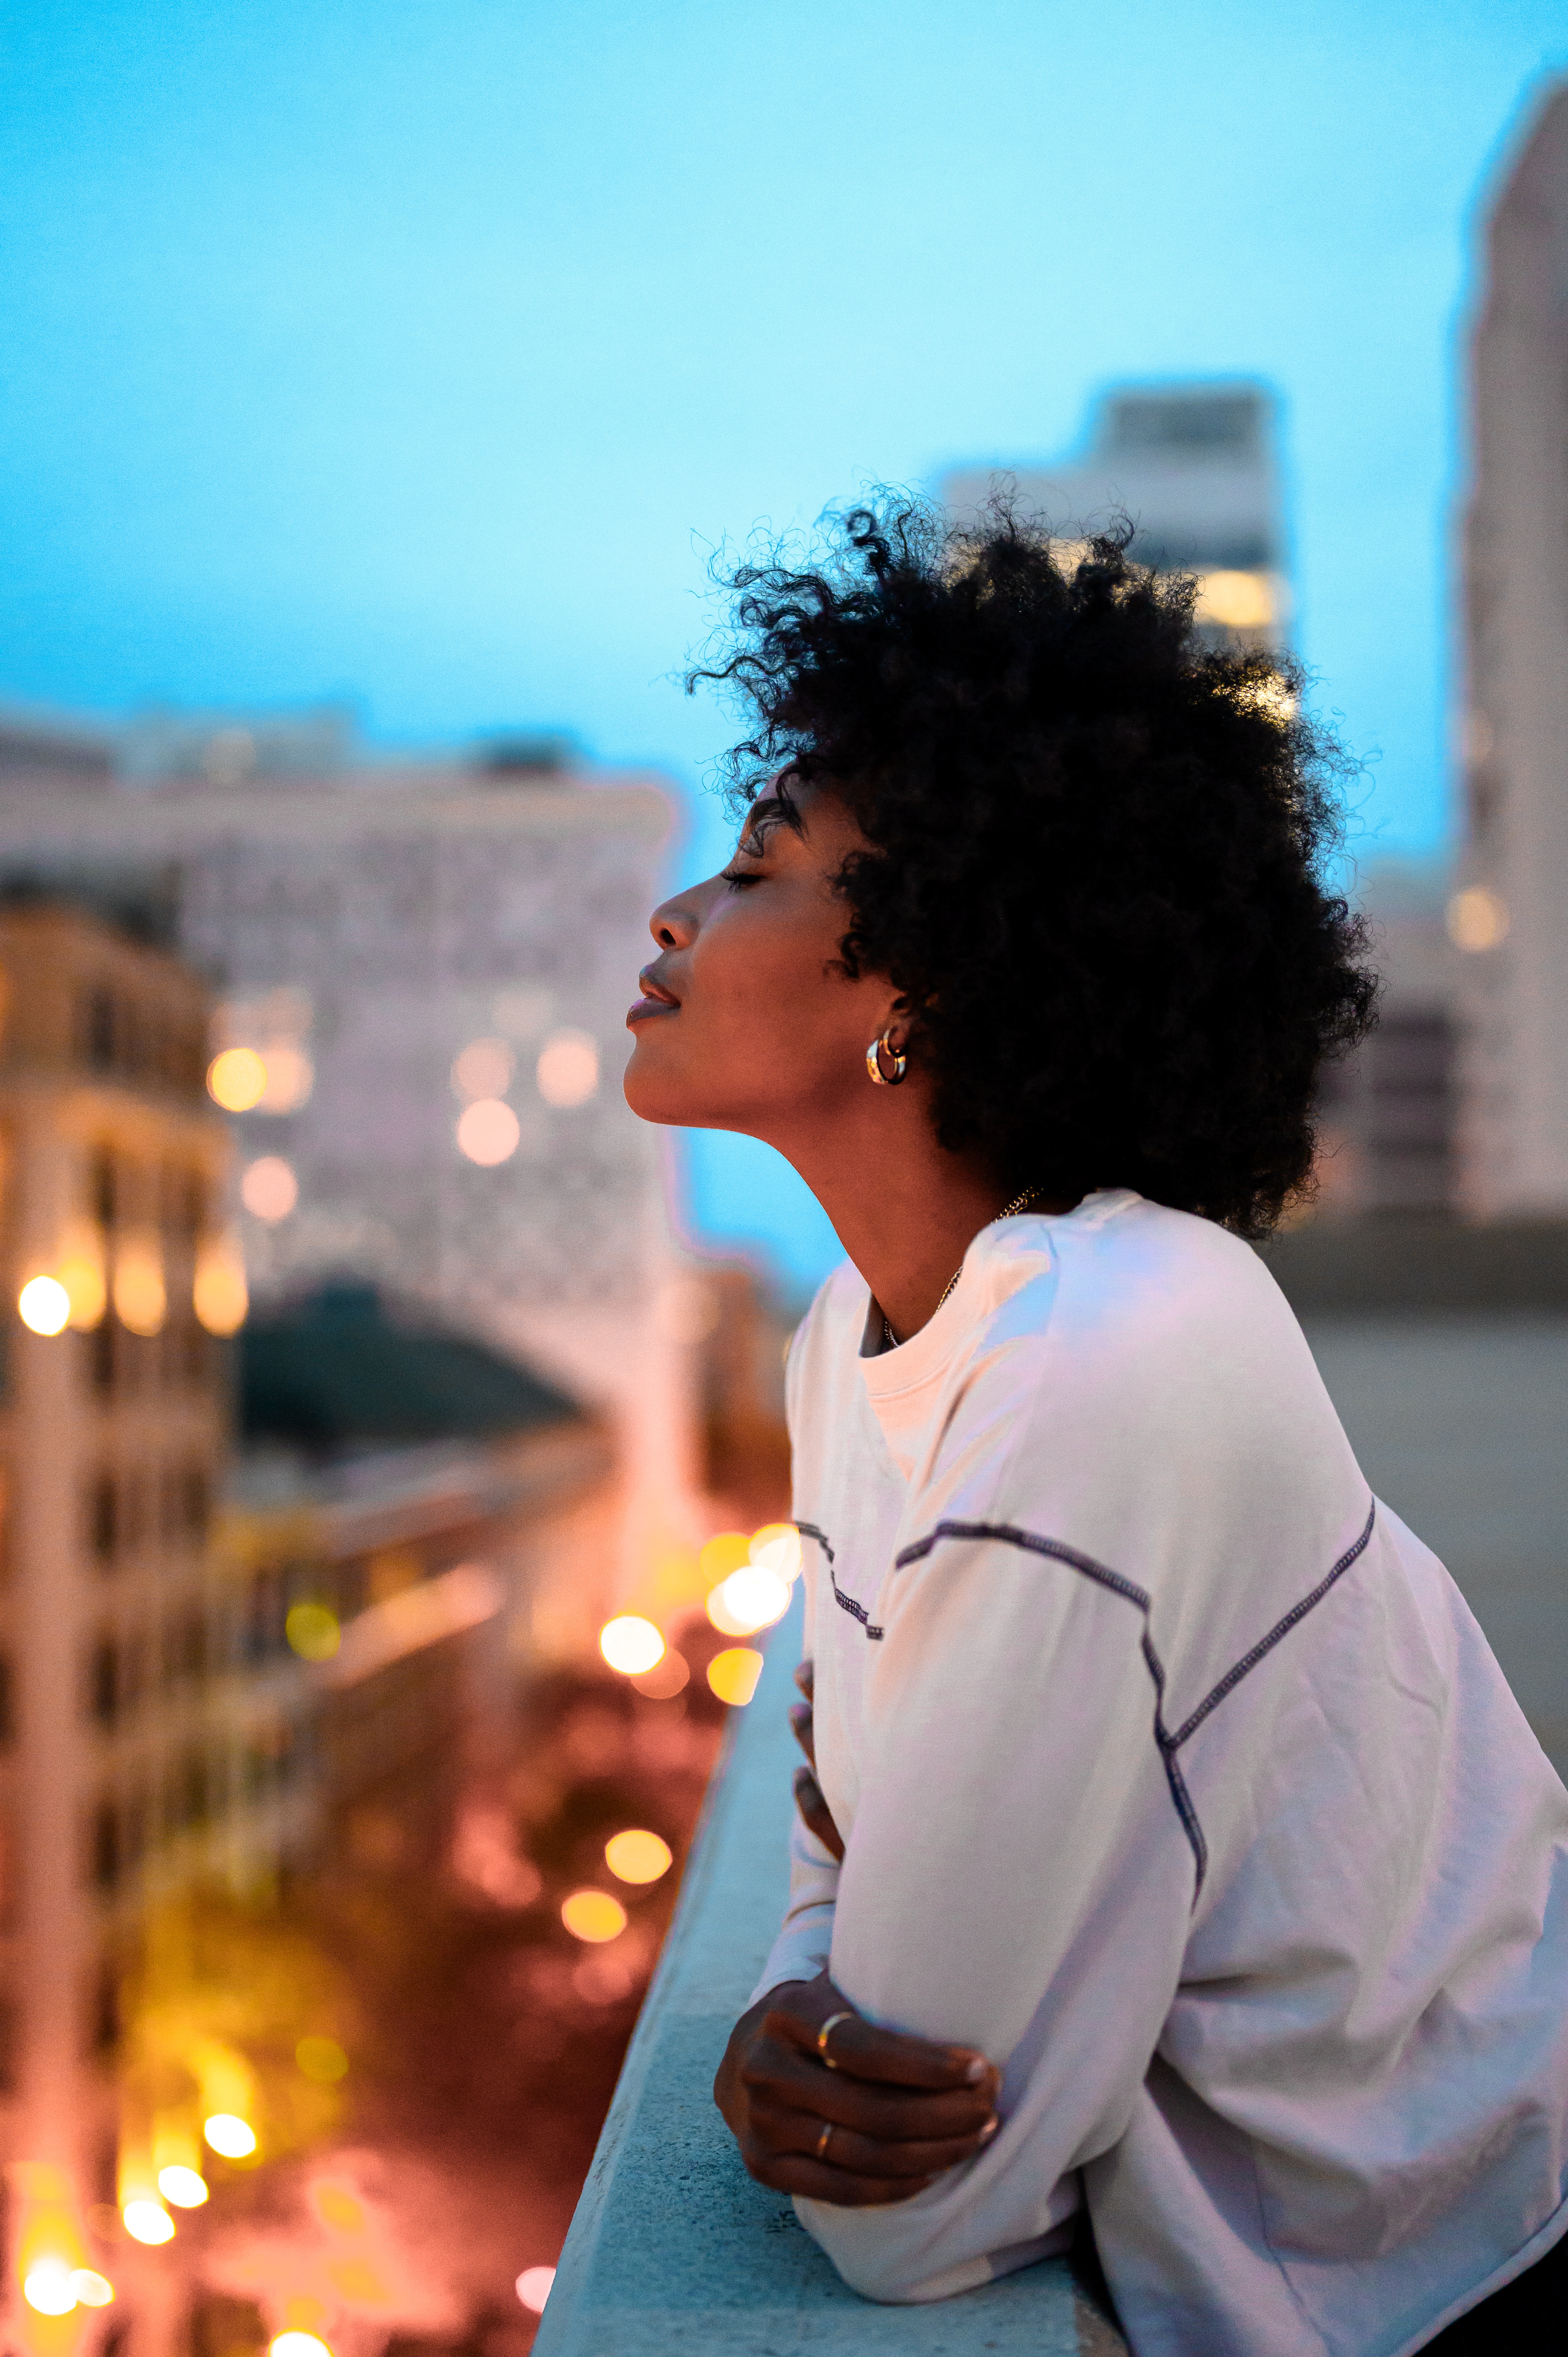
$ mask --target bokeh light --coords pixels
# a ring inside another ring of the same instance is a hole
[[[609,1667],[628,1676],[651,1671],[663,1658],[666,1649],[664,1637],[655,1624],[640,1615],[626,1614],[612,1618],[600,1631],[598,1641],[600,1653]]]
[[[65,1286],[51,1276],[40,1275],[31,1279],[21,1287],[17,1303],[18,1312],[25,1325],[35,1333],[46,1336],[57,1335],[64,1330],[70,1316],[70,1300]]]
[[[753,1534],[748,1544],[748,1558],[751,1564],[768,1569],[791,1584],[800,1576],[803,1560],[801,1541],[798,1528],[790,1523],[775,1523],[763,1525]]]
[[[242,1204],[252,1215],[268,1224],[274,1224],[288,1217],[298,1204],[298,1183],[292,1167],[282,1157],[265,1156],[247,1165],[241,1180],[240,1192]]]
[[[308,2035],[299,2040],[295,2048],[295,2061],[298,2068],[306,2077],[319,2084],[332,2084],[343,2078],[349,2069],[349,2058],[340,2044],[327,2036]]]
[[[209,2187],[197,2170],[184,2165],[171,2165],[160,2169],[157,2179],[158,2189],[165,2200],[178,2207],[191,2209],[201,2206],[209,2200]]]
[[[316,2334],[292,2328],[276,2335],[268,2343],[268,2357],[333,2357],[329,2345]]]
[[[257,1102],[259,1110],[279,1115],[295,1111],[307,1102],[313,1091],[315,1073],[311,1060],[295,1043],[275,1040],[268,1045],[262,1057],[264,1072],[263,1088]]]
[[[700,1556],[700,1571],[704,1587],[709,1589],[719,1584],[733,1572],[749,1563],[751,1541],[747,1534],[736,1530],[718,1533],[703,1545]]]
[[[536,1063],[536,1082],[539,1093],[547,1104],[559,1109],[570,1109],[588,1102],[597,1091],[599,1072],[598,1049],[592,1036],[580,1030],[565,1029],[554,1033],[543,1045]]]
[[[166,1314],[166,1297],[161,1252],[156,1235],[146,1232],[124,1238],[115,1252],[112,1291],[116,1315],[128,1330],[145,1339],[161,1332]]]
[[[561,1921],[575,1938],[597,1944],[613,1939],[626,1929],[628,1919],[625,1909],[611,1894],[588,1887],[570,1894],[561,1906]]]
[[[249,1305],[242,1255],[234,1236],[227,1234],[204,1240],[199,1250],[193,1286],[193,1305],[199,1323],[209,1332],[220,1338],[233,1335],[244,1322]]]
[[[259,1104],[267,1086],[267,1068],[261,1055],[251,1048],[239,1047],[223,1049],[211,1061],[206,1077],[209,1092],[220,1108],[232,1113],[248,1112]]]
[[[752,1699],[763,1664],[763,1655],[758,1652],[749,1647],[733,1647],[719,1652],[708,1665],[707,1676],[710,1688],[721,1701],[733,1706],[744,1706]]]
[[[160,2202],[146,2197],[131,2200],[124,2205],[122,2215],[126,2232],[136,2241],[153,2246],[167,2243],[175,2233],[175,2223]]]
[[[515,1074],[515,1054],[507,1040],[488,1036],[469,1042],[456,1058],[450,1072],[454,1092],[467,1101],[504,1098]]]
[[[656,1834],[645,1829],[627,1829],[611,1837],[605,1847],[606,1863],[618,1878],[631,1885],[646,1885],[660,1879],[673,1863],[671,1848]]]
[[[680,1652],[671,1648],[649,1671],[632,1674],[630,1682],[637,1690],[649,1698],[660,1701],[670,1700],[680,1695],[689,1683],[691,1674],[690,1665]]]
[[[520,2303],[533,2313],[542,2313],[556,2275],[555,2266],[540,2265],[524,2269],[516,2279],[515,2288]]]
[[[24,2281],[24,2296],[28,2305],[40,2314],[54,2317],[68,2315],[77,2305],[77,2295],[72,2283],[72,2271],[66,2261],[58,2257],[46,2257],[38,2261],[30,2268]]]
[[[521,1141],[521,1126],[516,1114],[503,1100],[493,1098],[481,1098],[468,1104],[457,1122],[456,1135],[459,1150],[469,1161],[482,1168],[496,1167],[510,1159]]]
[[[78,2303],[90,2308],[102,2308],[112,2303],[115,2296],[113,2284],[98,2271],[79,2267],[71,2273],[70,2287]]]
[[[257,2148],[257,2140],[254,2131],[244,2119],[236,2115],[220,2113],[209,2117],[204,2124],[203,2135],[210,2148],[225,2158],[241,2159],[253,2154]]]
[[[314,1601],[302,1601],[290,1608],[285,1621],[285,1638],[291,1649],[301,1658],[315,1663],[335,1657],[341,1644],[341,1627],[337,1616],[327,1605]]]
[[[1447,933],[1456,946],[1466,952],[1480,953],[1500,945],[1509,929],[1509,910],[1500,895],[1485,886],[1470,886],[1454,894],[1448,902],[1445,916]]]
[[[723,1633],[744,1637],[776,1623],[788,1609],[791,1592],[788,1579],[763,1566],[749,1563],[731,1574],[708,1594],[705,1608],[710,1622]]]

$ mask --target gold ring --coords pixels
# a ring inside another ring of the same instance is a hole
[[[835,2124],[830,2121],[824,2124],[818,2139],[815,2149],[815,2158],[820,2162],[826,2160],[828,2145]]]
[[[843,2009],[831,2016],[821,2028],[816,2038],[816,2045],[820,2059],[831,2070],[839,2068],[828,2052],[827,2041],[831,2032],[840,2022],[856,2018],[853,2009]]]

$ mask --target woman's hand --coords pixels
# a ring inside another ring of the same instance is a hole
[[[976,2051],[875,2027],[854,2011],[824,1972],[811,1981],[783,1984],[758,2000],[736,2024],[714,2082],[714,2100],[737,2141],[747,2172],[766,2186],[841,2206],[867,2206],[905,2201],[984,2147],[998,2126],[994,2107],[1000,2074]],[[818,2044],[819,2033],[837,2015],[826,2040],[827,2061]]]
[[[805,1700],[790,1708],[790,1725],[811,1766],[796,1770],[794,1791],[798,1812],[809,1830],[822,1842],[834,1859],[842,1864],[845,1847],[817,1780],[815,1770],[812,1699],[813,1692],[813,1663],[805,1660],[794,1674],[796,1684]]]

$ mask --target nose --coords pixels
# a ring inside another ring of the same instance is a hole
[[[659,906],[650,916],[650,930],[660,951],[680,950],[691,945],[698,930],[698,920],[695,909],[685,896],[677,895]]]

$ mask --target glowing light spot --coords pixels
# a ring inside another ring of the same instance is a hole
[[[107,1302],[107,1287],[104,1237],[101,1229],[87,1220],[70,1222],[55,1274],[70,1298],[70,1325],[78,1330],[91,1330],[100,1323]]]
[[[330,2259],[326,2269],[328,2280],[342,2298],[363,2307],[385,2306],[392,2297],[386,2283],[369,2262],[360,2256]]]
[[[148,1338],[160,1332],[166,1318],[166,1300],[162,1258],[156,1235],[145,1233],[125,1237],[116,1251],[112,1290],[115,1309],[122,1323],[134,1334]]]
[[[314,1084],[314,1067],[308,1056],[295,1043],[274,1040],[263,1050],[264,1084],[257,1103],[259,1110],[279,1115],[296,1110],[310,1099]]]
[[[601,1654],[609,1667],[628,1676],[650,1672],[662,1660],[666,1650],[665,1640],[655,1624],[641,1616],[629,1614],[614,1617],[600,1631],[598,1642]]]
[[[205,2203],[209,2198],[209,2187],[197,2170],[181,2165],[170,2165],[158,2171],[158,2189],[166,2200],[177,2207],[194,2209]]]
[[[672,1865],[672,1852],[667,1844],[653,1832],[641,1829],[628,1829],[611,1837],[605,1848],[606,1864],[619,1879],[633,1885],[647,1885],[658,1880]]]
[[[521,1125],[513,1109],[499,1098],[483,1098],[469,1103],[457,1123],[456,1135],[459,1150],[469,1161],[485,1168],[499,1166],[514,1155],[521,1139]]]
[[[737,1531],[719,1533],[704,1544],[700,1554],[700,1570],[704,1587],[710,1589],[721,1582],[731,1573],[750,1562],[750,1539],[747,1534]]]
[[[160,2203],[149,2198],[139,2198],[126,2203],[122,2213],[123,2221],[128,2233],[135,2240],[148,2245],[159,2245],[170,2240],[176,2232],[174,2222]]]
[[[545,1103],[559,1109],[575,1108],[590,1100],[597,1091],[599,1073],[598,1049],[592,1036],[580,1030],[564,1029],[550,1036],[541,1051],[536,1063],[536,1085]]]
[[[236,2115],[220,2113],[209,2117],[204,2124],[204,2136],[210,2148],[224,2158],[237,2159],[247,2158],[257,2150],[257,2139],[254,2132],[244,2119]]]
[[[70,1315],[70,1299],[65,1286],[53,1277],[40,1275],[22,1286],[16,1307],[24,1323],[34,1332],[45,1336],[54,1336],[64,1330]]]
[[[1454,894],[1446,906],[1446,926],[1451,941],[1464,952],[1477,953],[1487,952],[1499,945],[1509,931],[1509,912],[1502,897],[1486,886],[1471,886]]]
[[[748,1547],[748,1557],[752,1565],[768,1569],[791,1584],[800,1576],[803,1560],[801,1540],[798,1530],[793,1523],[775,1523],[763,1525],[752,1534]]]
[[[251,1048],[238,1047],[224,1049],[212,1060],[207,1074],[207,1087],[213,1100],[227,1112],[239,1113],[251,1110],[260,1103],[267,1086],[268,1073],[263,1057]]]
[[[763,1664],[763,1655],[753,1648],[735,1647],[719,1652],[708,1665],[707,1677],[711,1689],[720,1700],[733,1706],[744,1706],[752,1699]]]
[[[1215,570],[1198,576],[1196,619],[1239,630],[1267,629],[1275,619],[1276,603],[1273,587],[1267,573],[1237,570]]]
[[[708,1595],[705,1609],[711,1623],[725,1634],[746,1636],[777,1622],[788,1609],[791,1591],[787,1578],[762,1566],[749,1564],[732,1573]]]
[[[236,1241],[230,1235],[204,1239],[199,1249],[193,1286],[193,1306],[198,1320],[207,1331],[220,1337],[230,1337],[242,1325],[248,1310],[248,1292],[242,1259]]]
[[[363,2204],[348,2187],[334,2179],[319,2179],[310,2187],[312,2204],[321,2222],[334,2232],[348,2235],[360,2234],[365,2230],[366,2215]]]
[[[596,1944],[614,1939],[627,1927],[627,1911],[612,1895],[597,1889],[585,1888],[570,1895],[563,1903],[560,1915],[567,1931],[577,1939]]]
[[[285,1631],[288,1644],[301,1658],[314,1662],[331,1659],[338,1653],[341,1643],[341,1628],[336,1614],[325,1604],[306,1601],[295,1604],[285,1616]]]
[[[672,1699],[682,1693],[690,1681],[690,1665],[680,1652],[670,1648],[650,1671],[633,1674],[630,1682],[638,1691],[649,1698],[660,1701]]]
[[[113,2285],[106,2277],[93,2270],[82,2268],[72,2271],[70,2285],[79,2304],[92,2308],[102,2308],[112,2303],[115,2296]]]
[[[30,2269],[24,2282],[24,2294],[28,2305],[39,2314],[57,2317],[68,2314],[77,2306],[77,2295],[72,2284],[72,2271],[62,2258],[50,2257],[40,2260]]]
[[[267,1224],[274,1224],[288,1217],[296,1207],[299,1190],[296,1177],[289,1163],[280,1157],[266,1156],[248,1165],[242,1177],[240,1189],[242,1202],[251,1214]]]
[[[295,2049],[296,2064],[304,2075],[317,2083],[331,2084],[344,2077],[349,2068],[349,2058],[338,2041],[323,2036],[311,2035],[299,2040]]]
[[[497,1038],[479,1038],[468,1043],[456,1057],[451,1069],[451,1081],[455,1092],[466,1101],[504,1097],[515,1075],[515,1054],[507,1041]]]
[[[516,2280],[515,2289],[521,2304],[534,2313],[542,2313],[553,2283],[557,2269],[549,2266],[534,2266],[522,2271]]]
[[[329,2345],[317,2335],[300,2330],[288,2330],[275,2335],[268,2344],[268,2357],[333,2357]]]

